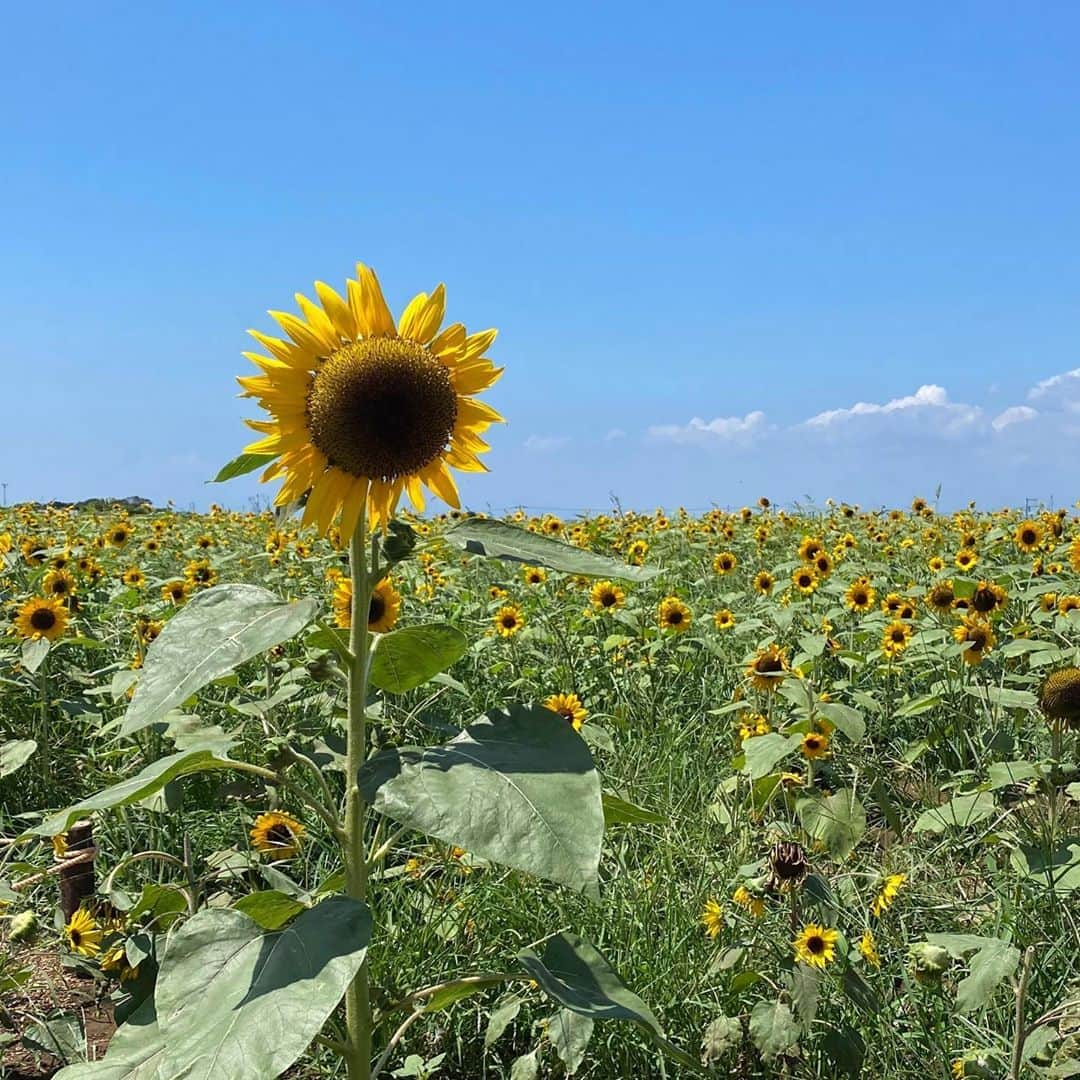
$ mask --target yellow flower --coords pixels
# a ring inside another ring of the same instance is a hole
[[[753,687],[759,691],[768,692],[774,691],[778,688],[783,677],[789,670],[787,650],[772,643],[767,647],[759,650],[747,666],[746,673]]]
[[[65,933],[70,949],[79,956],[91,957],[97,954],[100,950],[103,934],[98,924],[91,914],[84,908],[80,907],[73,915],[65,927]]]
[[[22,638],[35,640],[44,638],[49,641],[54,641],[64,634],[69,618],[67,610],[59,599],[50,598],[33,598],[27,601],[18,609],[14,624],[15,631]]]
[[[770,595],[775,584],[775,578],[769,571],[761,570],[754,576],[753,585],[755,591],[762,595]]]
[[[524,626],[524,621],[520,610],[514,606],[504,606],[497,611],[494,617],[496,632],[501,636],[507,638],[511,637],[518,633]]]
[[[869,965],[875,968],[880,968],[881,963],[880,958],[872,931],[867,928],[862,935],[858,944],[858,951]]]
[[[548,697],[544,702],[545,708],[560,715],[570,723],[575,730],[580,730],[588,714],[577,694],[571,693],[569,694],[555,694]]]
[[[907,880],[905,874],[892,874],[885,877],[878,895],[871,904],[871,913],[878,918],[893,902],[901,888]]]
[[[763,898],[752,893],[744,886],[740,885],[735,890],[731,899],[755,918],[761,918],[765,911],[765,902]]]
[[[623,589],[609,581],[596,582],[590,592],[590,600],[594,608],[598,610],[613,610],[622,606],[625,601],[625,593]]]
[[[909,623],[894,619],[884,630],[881,645],[882,651],[887,658],[892,659],[904,652],[908,646],[913,630]]]
[[[181,606],[186,602],[190,594],[192,587],[187,581],[177,579],[166,583],[161,589],[162,600],[175,606]]]
[[[121,581],[130,588],[141,589],[145,584],[145,576],[141,570],[137,567],[130,567],[121,574]]]
[[[388,578],[383,578],[374,588],[370,597],[368,617],[368,630],[374,633],[386,633],[393,629],[399,619],[402,599]],[[353,592],[351,578],[343,577],[336,584],[332,602],[335,623],[339,628],[349,629],[352,624],[352,610]]]
[[[723,910],[719,902],[714,899],[709,899],[705,904],[700,919],[709,938],[715,939],[720,933],[724,927]]]
[[[838,932],[818,924],[807,924],[793,941],[793,949],[797,960],[812,967],[822,968],[835,959],[835,946],[838,936]]]
[[[494,329],[468,335],[460,322],[440,330],[445,314],[445,286],[415,296],[395,324],[374,271],[357,263],[357,278],[348,280],[345,298],[323,282],[314,284],[320,304],[298,295],[301,316],[270,312],[291,340],[250,332],[270,354],[245,353],[262,373],[239,379],[245,395],[256,398],[272,419],[248,423],[265,437],[246,447],[246,452],[276,455],[261,479],[285,478],[275,502],[285,506],[309,492],[302,521],[326,534],[339,516],[342,540],[351,538],[365,503],[372,526],[389,521],[405,492],[417,510],[424,510],[424,486],[454,508],[461,504],[450,466],[463,471],[485,471],[478,456],[489,448],[480,436],[503,417],[473,396],[494,384],[502,373],[484,355],[496,337]]]
[[[978,562],[978,556],[972,549],[964,548],[957,553],[955,560],[956,567],[966,571],[972,569]]]
[[[528,585],[536,585],[543,584],[547,579],[547,573],[545,569],[541,567],[524,566],[522,571],[524,580]]]
[[[734,615],[730,610],[725,608],[716,612],[713,617],[714,625],[720,631],[732,629],[736,624],[736,620]]]
[[[1043,539],[1043,530],[1041,525],[1029,519],[1019,523],[1013,535],[1013,539],[1016,546],[1021,552],[1030,553],[1039,548]]]
[[[658,610],[658,620],[661,627],[677,633],[684,632],[689,629],[692,621],[692,614],[689,608],[678,598],[674,596],[669,596],[660,603]]]
[[[70,572],[64,569],[54,569],[45,575],[42,584],[42,590],[47,595],[62,599],[74,593],[76,589],[76,581]]]
[[[975,616],[967,616],[953,632],[955,640],[964,646],[962,655],[964,662],[970,665],[979,665],[985,655],[991,651],[996,642],[996,638],[989,624]]]
[[[274,811],[261,814],[257,817],[250,832],[252,846],[262,854],[272,856],[276,859],[287,859],[295,857],[300,851],[302,838],[306,830],[303,824],[287,813]]]
[[[827,734],[818,732],[810,732],[804,735],[799,749],[805,758],[814,759],[826,756],[828,752],[829,738]]]
[[[797,590],[804,595],[811,595],[817,590],[819,583],[817,571],[810,567],[805,567],[794,572],[792,576],[792,580]]]
[[[851,611],[858,613],[865,613],[871,610],[875,602],[876,592],[865,578],[859,578],[850,585],[845,593],[845,602]]]
[[[198,560],[187,563],[184,572],[186,580],[192,588],[207,588],[213,586],[217,580],[217,574],[207,560]]]
[[[105,539],[106,543],[117,548],[123,548],[130,540],[134,531],[131,525],[126,522],[120,522],[112,527],[107,533]]]
[[[712,564],[713,571],[720,575],[724,575],[734,570],[737,565],[737,558],[732,552],[723,552],[716,555]]]

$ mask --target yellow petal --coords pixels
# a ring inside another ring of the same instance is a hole
[[[468,362],[481,357],[494,341],[498,333],[497,329],[493,328],[470,335],[466,340],[464,353],[461,358],[462,362]]]
[[[460,394],[474,394],[488,388],[496,382],[503,375],[504,368],[497,368],[488,361],[475,361],[466,365],[459,365],[451,369],[451,379],[456,392]]]
[[[445,314],[445,285],[439,284],[410,321],[407,328],[404,314],[398,331],[403,336],[424,345],[434,338],[440,327]]]
[[[333,351],[340,343],[340,337],[333,324],[322,307],[311,301],[302,294],[296,292],[295,299],[311,330],[320,340],[323,344],[325,353]]]
[[[329,318],[340,337],[351,340],[357,338],[357,325],[355,317],[348,303],[330,286],[320,281],[315,283],[316,292]]]
[[[308,365],[310,360],[308,353],[298,348],[291,343],[262,333],[250,328],[247,332],[276,358],[286,364],[293,367],[304,367]]]
[[[436,495],[453,508],[460,508],[460,496],[455,482],[452,475],[441,460],[437,461],[427,468],[422,475],[424,482]]]
[[[410,476],[407,481],[407,492],[410,500],[416,511],[422,513],[425,507],[426,503],[423,490],[423,486],[419,478],[415,476]]]
[[[490,424],[504,422],[504,418],[484,402],[473,398],[461,398],[458,403],[458,410],[457,425],[471,426],[478,422]]]
[[[377,277],[374,271],[361,263],[357,263],[357,276],[361,289],[363,318],[358,320],[358,327],[361,333],[368,335],[387,335],[392,336],[396,333],[393,317],[386,303]],[[352,299],[350,288],[350,304]]]
[[[364,479],[354,479],[343,504],[341,521],[340,525],[343,541],[347,541],[356,530],[361,510],[367,502],[369,489],[369,482]]]
[[[415,340],[412,336],[412,331],[428,301],[428,293],[421,292],[415,295],[405,308],[398,322],[397,330],[398,336]]]
[[[458,358],[464,347],[466,336],[465,326],[460,323],[452,323],[440,332],[431,343],[429,347],[432,354],[444,360],[454,360]]]

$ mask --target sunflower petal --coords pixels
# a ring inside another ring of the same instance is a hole
[[[251,336],[272,354],[275,358],[292,367],[304,367],[309,366],[310,358],[307,353],[299,349],[290,342],[264,334],[254,329],[250,329],[246,332]]]
[[[497,368],[486,360],[471,363],[467,365],[459,365],[451,369],[451,379],[457,394],[474,394],[490,387],[499,379],[504,372],[504,368]]]
[[[363,319],[358,318],[358,328],[360,332],[369,336],[376,335],[394,335],[396,331],[393,317],[386,303],[377,277],[374,271],[363,264],[357,263],[357,278],[361,287],[361,295]]]
[[[462,362],[468,362],[481,357],[494,341],[498,333],[497,329],[492,328],[470,335],[466,340],[464,353],[461,358]]]
[[[315,284],[315,290],[324,309],[339,336],[350,340],[357,338],[357,326],[356,319],[348,303],[329,285],[318,280]]]
[[[422,475],[423,482],[441,499],[450,506],[454,508],[460,508],[460,496],[456,484],[450,472],[440,458],[426,469]]]
[[[432,341],[429,347],[432,354],[445,361],[454,361],[458,359],[464,347],[466,336],[465,326],[461,323],[453,323],[444,328]]]
[[[397,332],[400,337],[416,340],[413,336],[413,331],[428,301],[428,293],[421,292],[415,295],[406,306],[398,322]]]
[[[402,317],[399,329],[401,336],[413,340],[420,344],[426,344],[432,340],[438,331],[445,314],[445,286],[440,283],[413,314],[411,318],[407,318],[413,305],[409,305]]]
[[[273,311],[268,312],[294,342],[312,358],[326,354],[327,347],[318,334],[303,320],[287,312]]]

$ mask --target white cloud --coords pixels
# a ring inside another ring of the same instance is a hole
[[[541,436],[533,434],[528,437],[524,443],[525,448],[537,452],[547,452],[563,448],[572,441],[569,436]]]
[[[1036,418],[1039,414],[1037,410],[1028,406],[1014,406],[1006,409],[992,420],[991,425],[995,432],[999,432],[1012,425],[1027,422]]]
[[[649,437],[681,443],[707,443],[718,441],[750,438],[764,427],[765,413],[758,410],[749,413],[744,417],[719,417],[707,422],[699,417],[694,417],[685,425],[655,425],[648,428]]]
[[[1029,400],[1036,400],[1055,390],[1066,390],[1072,387],[1080,386],[1080,367],[1067,372],[1052,376],[1037,383],[1028,393]]]
[[[947,392],[943,387],[933,384],[922,385],[914,394],[890,400],[884,403],[859,402],[848,408],[838,408],[824,411],[804,421],[802,426],[820,429],[833,428],[837,425],[849,423],[856,418],[889,416],[904,417],[931,417],[941,434],[955,434],[971,425],[980,418],[982,410],[977,406],[949,401]]]
[[[627,435],[624,429],[618,428],[610,429],[605,436],[605,441],[612,441],[623,438]]]

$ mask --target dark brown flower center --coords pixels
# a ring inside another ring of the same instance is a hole
[[[30,617],[30,625],[35,631],[46,632],[54,628],[56,624],[56,615],[51,609],[45,608],[39,608],[34,610]]]
[[[825,951],[825,943],[823,938],[818,935],[812,935],[807,938],[806,943],[807,950],[814,955],[819,955]]]
[[[383,617],[386,611],[386,604],[384,598],[380,595],[376,593],[371,596],[369,606],[368,623],[373,624],[378,623]]]
[[[291,846],[294,842],[294,837],[290,828],[285,823],[277,823],[270,827],[265,834],[267,843],[276,847]]]
[[[332,353],[315,377],[307,401],[307,415],[313,443],[337,467],[356,477],[387,480],[419,472],[437,458],[451,438],[457,417],[457,396],[446,368],[417,343],[397,338],[372,338],[346,345]]]

